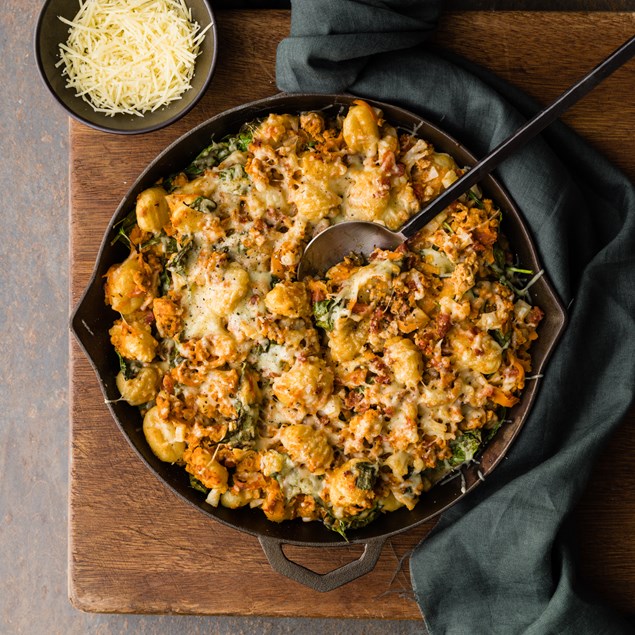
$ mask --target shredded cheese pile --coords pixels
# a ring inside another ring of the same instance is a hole
[[[207,28],[202,30],[199,24],[192,21],[191,12],[183,0],[80,0],[80,10],[71,22],[59,15],[60,20],[70,26],[68,41],[59,45],[61,58],[56,66],[64,66],[62,74],[67,77],[67,87],[73,89],[98,112],[108,115],[127,114],[142,116],[180,98],[183,93],[190,88],[196,61]]]

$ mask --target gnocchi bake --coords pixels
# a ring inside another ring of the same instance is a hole
[[[353,219],[374,221],[395,229],[463,174],[464,169],[425,140],[394,128],[369,103],[359,100],[329,119],[322,113],[272,114],[243,126],[235,135],[211,143],[180,173],[168,175],[138,196],[135,209],[117,227],[117,237],[130,251],[125,259],[109,268],[105,283],[105,301],[117,315],[109,334],[121,368],[116,381],[122,399],[140,410],[145,438],[159,460],[176,464],[188,472],[191,484],[211,506],[259,508],[270,521],[318,521],[342,535],[398,508],[413,509],[420,497],[455,468],[469,462],[505,421],[507,409],[517,403],[531,369],[530,348],[543,312],[531,303],[527,290],[536,276],[516,263],[500,229],[501,213],[476,187],[451,205],[413,238],[394,251],[376,249],[367,259],[353,253],[321,276],[297,280],[296,269],[307,241],[331,224]]]

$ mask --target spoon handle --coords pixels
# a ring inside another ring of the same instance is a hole
[[[590,72],[562,94],[550,105],[540,112],[499,145],[455,182],[421,211],[409,220],[399,231],[406,239],[411,237],[437,215],[501,163],[505,159],[519,149],[594,88],[607,77],[635,55],[635,36],[633,36]]]

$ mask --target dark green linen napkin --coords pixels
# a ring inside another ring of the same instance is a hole
[[[544,267],[569,312],[570,323],[545,373],[537,402],[507,457],[480,487],[443,515],[433,533],[416,548],[409,564],[417,600],[431,633],[633,633],[633,622],[586,598],[577,585],[569,514],[586,486],[594,459],[631,404],[635,387],[635,189],[628,179],[563,124],[556,124],[499,168],[497,174],[523,212],[534,235]],[[287,92],[344,92],[394,103],[420,114],[447,130],[480,157],[510,134],[539,107],[523,93],[479,67],[427,44],[441,4],[438,0],[294,0],[290,36],[278,45],[277,86]]]

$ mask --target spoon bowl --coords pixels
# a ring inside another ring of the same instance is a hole
[[[370,221],[347,221],[328,227],[310,241],[305,250],[298,268],[298,279],[300,280],[307,276],[319,276],[346,257],[355,254],[369,255],[375,248],[394,250],[407,239],[404,234],[390,230],[384,226]]]

